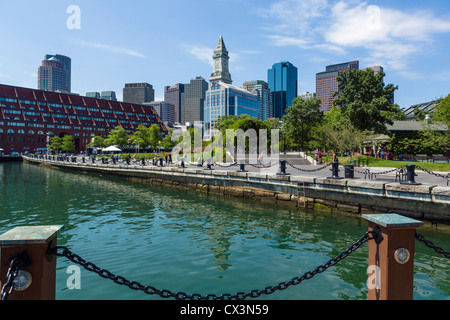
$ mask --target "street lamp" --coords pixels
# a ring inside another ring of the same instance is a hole
[[[129,157],[131,160],[131,155],[130,151],[131,147],[131,139],[128,139],[128,143]]]

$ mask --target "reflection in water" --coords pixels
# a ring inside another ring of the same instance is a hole
[[[367,224],[360,220],[310,212],[285,209],[244,199],[198,193],[169,187],[162,187],[130,182],[120,178],[52,169],[26,164],[1,164],[0,234],[18,225],[65,225],[65,229],[58,238],[58,244],[65,245],[87,260],[114,273],[156,288],[177,291],[219,294],[260,289],[289,280],[313,269],[339,254],[367,231]],[[366,299],[367,246],[363,247],[331,269],[300,285],[264,298],[277,299]],[[67,290],[65,269],[72,263],[63,258],[58,258],[57,299],[150,299],[155,298],[117,285],[86,271],[82,275],[82,290]],[[444,299],[449,297],[450,285],[448,261],[417,245],[417,268],[415,299]],[[440,235],[438,241],[444,248],[450,246],[449,235]]]

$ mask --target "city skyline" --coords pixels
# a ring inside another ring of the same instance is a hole
[[[349,2],[320,0],[308,1],[299,0],[253,1],[218,0],[189,2],[139,2],[133,5],[119,2],[106,6],[98,1],[77,1],[74,6],[80,10],[69,10],[73,3],[66,1],[42,1],[38,3],[30,1],[3,3],[0,6],[4,12],[19,13],[6,15],[0,21],[0,28],[5,31],[5,49],[0,55],[0,83],[35,89],[37,81],[37,70],[44,54],[61,54],[72,58],[72,92],[83,95],[95,88],[99,91],[115,91],[118,99],[122,100],[122,89],[126,83],[149,83],[155,88],[155,100],[164,100],[164,87],[180,83],[187,83],[199,76],[209,80],[213,64],[213,56],[218,37],[222,34],[230,54],[230,68],[235,86],[242,86],[245,81],[260,80],[267,81],[267,71],[275,63],[289,61],[298,68],[298,93],[315,91],[316,73],[322,72],[326,66],[354,60],[360,61],[360,69],[381,65],[386,73],[385,82],[400,86],[394,97],[401,109],[448,95],[450,86],[450,63],[446,57],[450,44],[450,23],[448,5],[443,1],[418,2],[384,1],[365,2],[357,0]],[[233,24],[229,23],[229,16],[233,16]],[[150,20],[147,12],[152,12]]]

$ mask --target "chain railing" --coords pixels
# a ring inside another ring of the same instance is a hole
[[[3,286],[1,292],[1,300],[7,300],[8,296],[11,295],[14,289],[14,281],[18,275],[20,268],[20,264],[17,259],[13,259],[15,260],[11,261],[10,266],[7,272],[6,277],[7,281],[6,282]]]
[[[433,172],[434,171],[430,171],[417,165],[416,164],[416,168],[417,168],[431,175],[433,175],[437,177],[443,178],[447,180],[447,186],[449,186],[450,178],[450,173],[448,173],[445,175]]]
[[[419,241],[424,243],[427,247],[432,249],[436,252],[443,255],[448,259],[450,259],[450,252],[444,251],[441,247],[437,246],[430,241],[425,239],[422,235],[416,232],[415,238]]]
[[[222,295],[210,294],[202,295],[197,293],[189,294],[182,292],[175,292],[165,289],[158,289],[152,286],[142,284],[136,281],[131,281],[120,275],[116,275],[109,271],[99,267],[93,263],[87,261],[71,251],[71,250],[64,246],[60,246],[53,248],[54,252],[57,256],[64,257],[88,270],[97,274],[101,277],[111,280],[116,283],[127,287],[133,290],[139,290],[150,295],[157,295],[163,298],[173,298],[177,300],[243,300],[247,298],[257,298],[262,295],[269,295],[279,291],[284,290],[293,285],[298,285],[304,281],[312,278],[316,275],[325,271],[350,255],[368,241],[372,239],[376,241],[380,241],[381,233],[377,230],[366,232],[360,239],[355,242],[347,249],[328,261],[324,264],[319,266],[313,270],[305,273],[301,276],[295,277],[286,282],[281,282],[274,286],[269,286],[259,290],[252,290],[248,292],[238,292],[234,294],[220,294]]]
[[[307,169],[299,168],[295,166],[288,162],[286,162],[289,166],[299,171],[306,172],[317,172],[323,170],[332,165],[332,163],[330,163],[326,165],[319,168],[313,169]]]
[[[402,166],[383,171],[374,171],[369,169],[359,170],[353,167],[347,169],[363,175],[365,180],[370,179],[368,180],[376,179],[377,176],[384,175],[391,173],[395,173],[395,180],[403,181],[405,177],[407,164]],[[100,164],[108,165],[110,160],[113,165],[126,163],[127,165],[138,164],[142,166],[149,165],[158,166],[158,164],[154,164],[153,161],[147,160],[144,158],[140,160],[132,160],[130,159],[120,160],[100,158],[101,159],[90,158],[91,162],[94,163],[98,160],[101,160]],[[70,162],[77,163],[76,157],[62,156],[32,156],[32,158],[42,159],[51,161]],[[285,163],[297,171],[310,173],[322,171],[333,164],[332,162],[318,168],[310,169],[301,168],[292,164],[285,160]],[[415,164],[414,167],[436,177],[445,179],[448,187],[450,183],[450,173],[444,174],[433,172]],[[230,168],[238,165],[238,162],[228,163],[224,163],[212,162],[209,166],[213,165],[224,168]],[[253,164],[247,163],[247,165],[257,168],[271,168],[280,164],[279,163],[264,165],[266,164]],[[200,167],[204,165],[204,162],[200,163],[191,162],[182,160],[184,161],[184,167],[187,165]],[[82,163],[86,163],[90,162],[83,157],[81,161]],[[339,163],[339,166],[349,167],[349,166]],[[177,165],[178,161],[173,164]]]

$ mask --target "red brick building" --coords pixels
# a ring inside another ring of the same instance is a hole
[[[47,137],[70,135],[74,137],[76,152],[83,152],[93,136],[107,137],[110,131],[119,126],[123,127],[128,133],[133,133],[140,124],[148,127],[154,124],[159,125],[163,134],[167,134],[168,130],[161,121],[153,107],[146,105],[140,105],[85,97],[77,95],[43,91],[0,84],[0,148],[4,149],[3,153],[8,154],[12,152],[24,153],[28,151],[32,153],[47,147]]]

